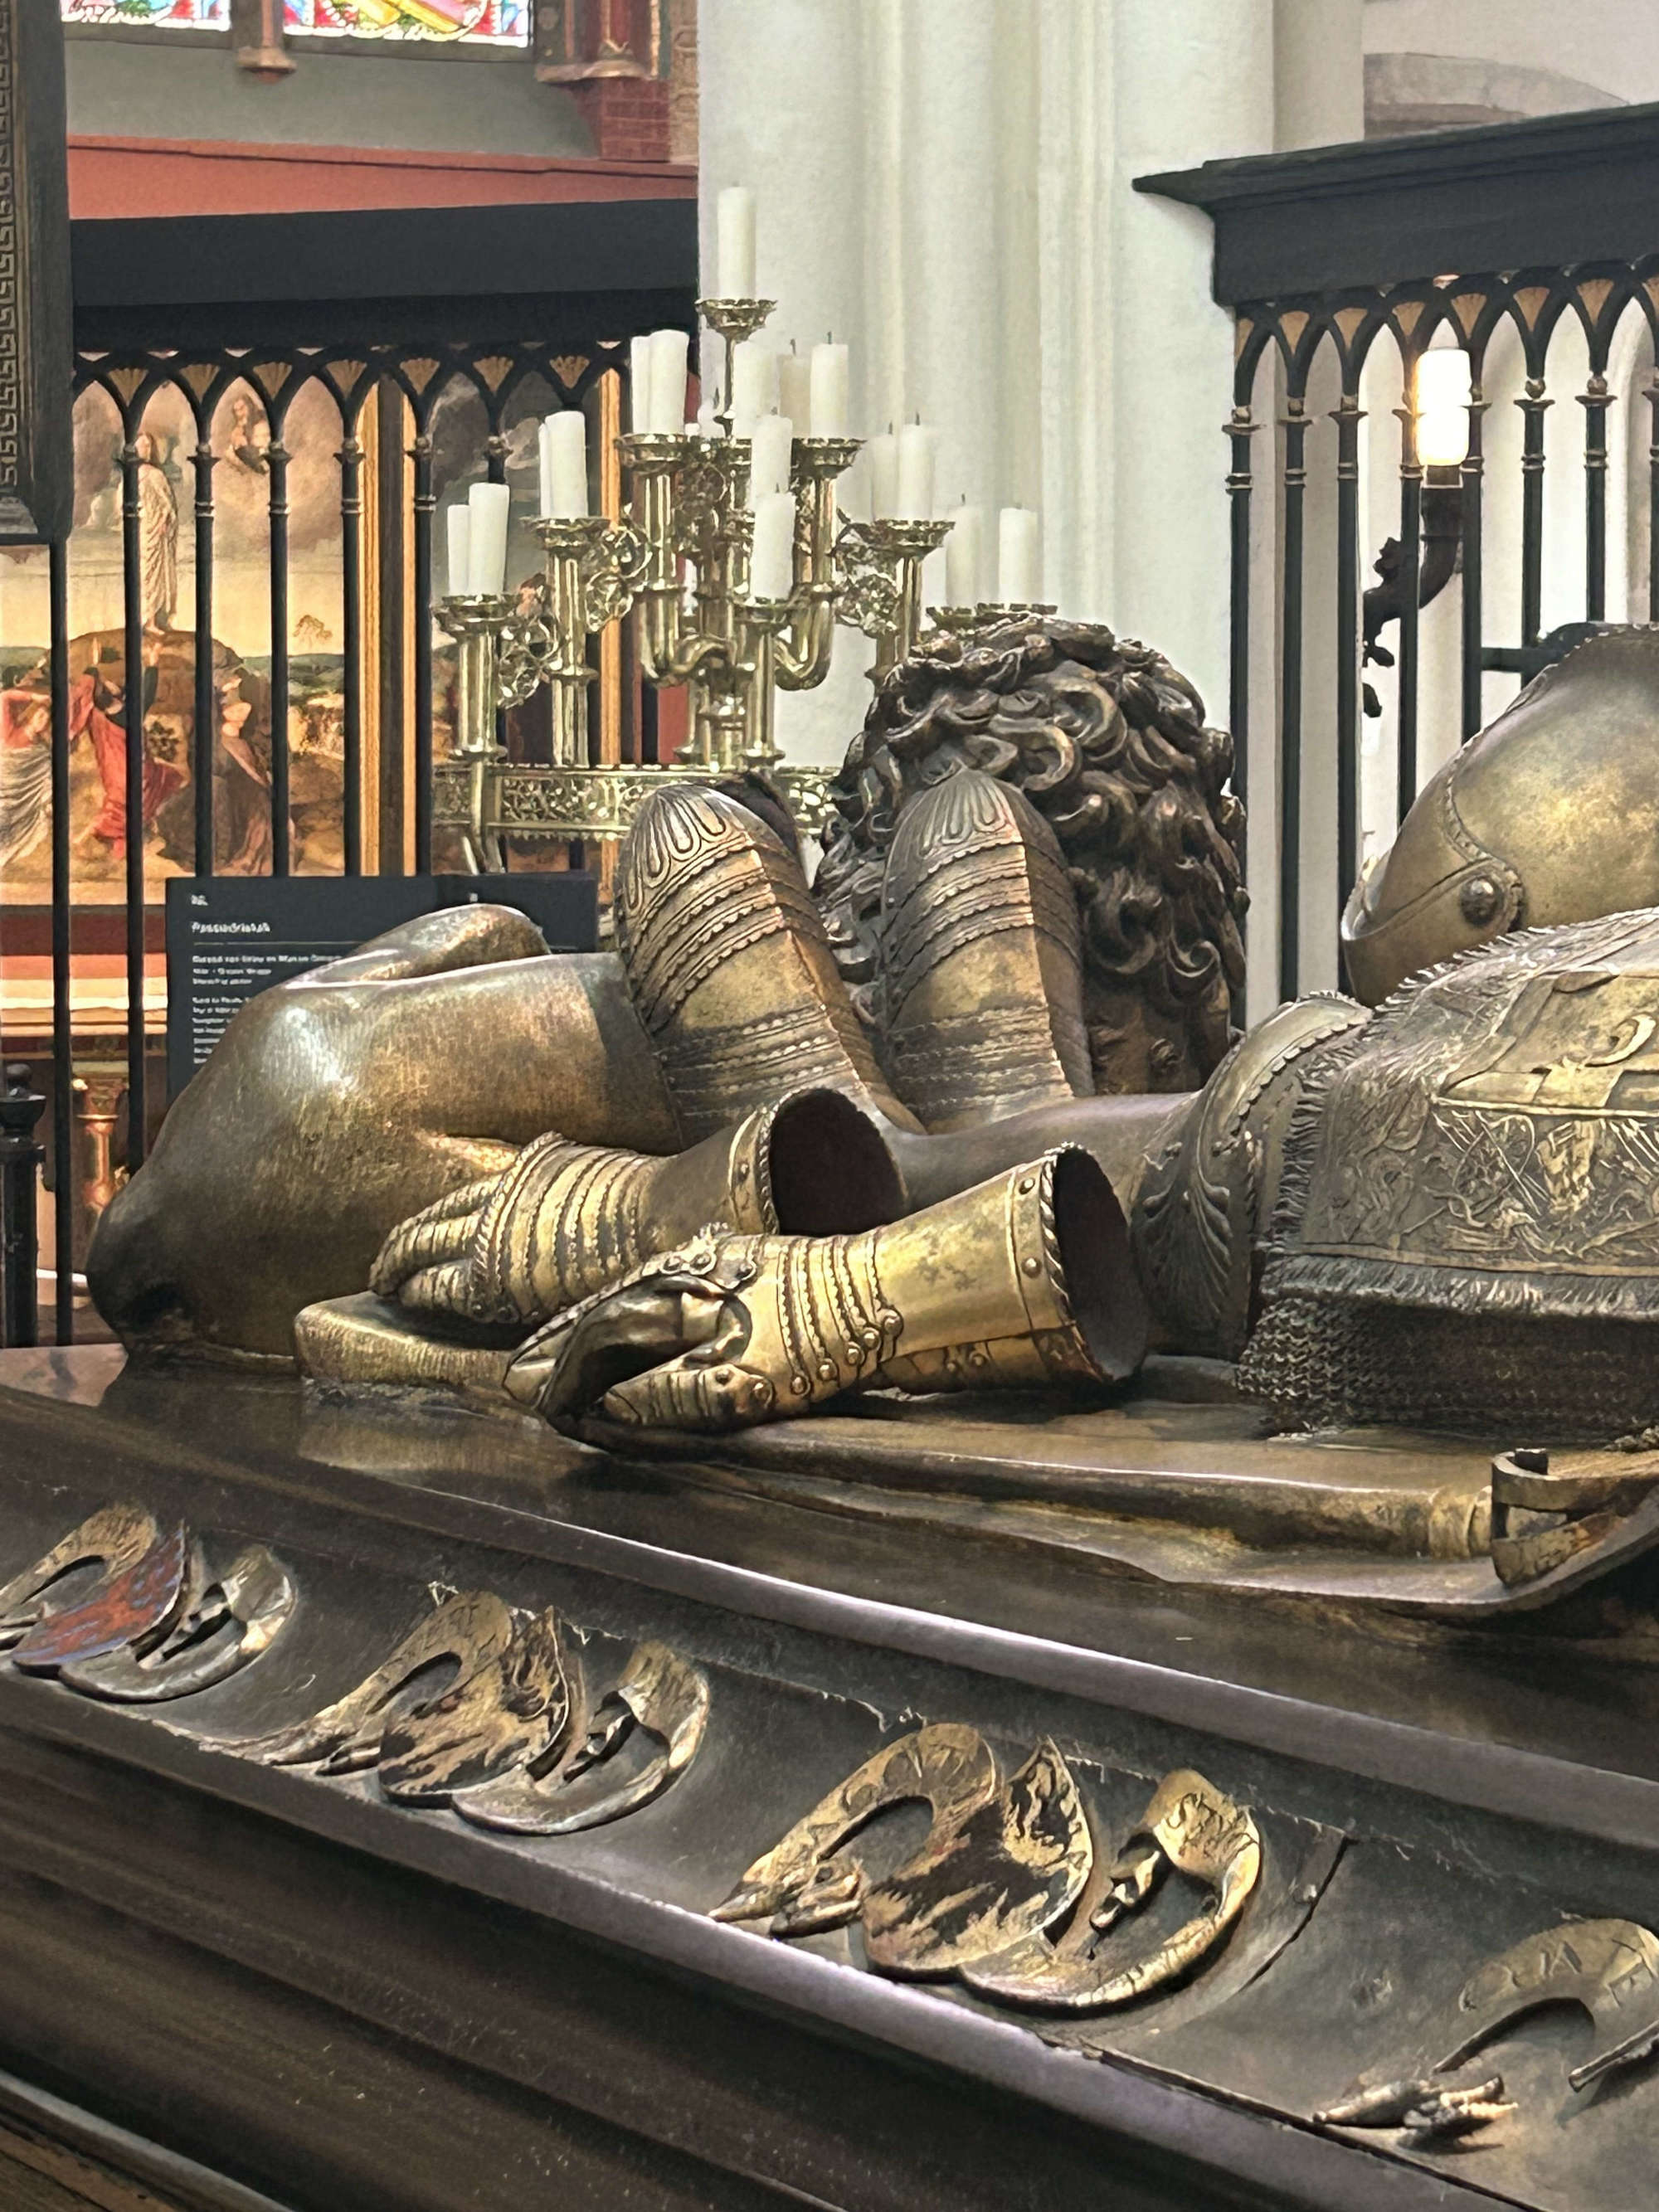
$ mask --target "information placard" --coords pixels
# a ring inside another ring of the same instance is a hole
[[[576,872],[506,875],[414,877],[175,878],[166,884],[168,1093],[174,1097],[205,1060],[240,1006],[265,989],[355,951],[364,943],[420,915],[450,906],[482,902],[514,906],[530,917],[555,951],[592,951],[598,941],[597,878]]]

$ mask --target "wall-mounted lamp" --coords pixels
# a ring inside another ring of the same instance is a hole
[[[1469,410],[1472,395],[1471,367],[1468,356],[1458,348],[1436,348],[1423,353],[1416,366],[1414,389],[1417,454],[1426,471],[1456,468],[1467,459],[1469,444]]]
[[[1462,466],[1468,454],[1473,393],[1469,356],[1458,347],[1432,348],[1419,356],[1413,378],[1411,414],[1415,457],[1422,470],[1417,601],[1419,607],[1429,605],[1455,574],[1461,559],[1462,489]],[[1402,613],[1404,587],[1401,544],[1392,537],[1384,544],[1374,565],[1380,581],[1364,594],[1364,662],[1392,666],[1394,656],[1377,641],[1382,628]],[[1363,686],[1364,710],[1368,716],[1379,715],[1382,705],[1368,683]]]

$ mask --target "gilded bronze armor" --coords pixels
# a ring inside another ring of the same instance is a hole
[[[896,1089],[929,1132],[949,1131],[1093,1091],[1092,1075],[1082,1010],[1082,945],[1077,906],[1057,838],[1020,792],[977,771],[962,770],[917,799],[901,818],[884,872],[878,1007],[885,1064]]]
[[[629,1425],[719,1431],[805,1413],[848,1388],[878,1386],[921,1392],[1122,1379],[1137,1367],[1145,1348],[1146,1314],[1129,1267],[1123,1218],[1104,1176],[1088,1154],[1073,1149],[1054,1152],[940,1205],[862,1236],[820,1238],[706,1235],[650,1261],[594,1298],[558,1316],[525,1344],[505,1371],[508,1394],[558,1421],[592,1413]]]
[[[623,850],[616,890],[616,931],[633,999],[670,1092],[682,1141],[695,1145],[757,1103],[807,1085],[839,1088],[901,1128],[919,1126],[885,1085],[840,981],[824,931],[795,859],[754,812],[720,791],[671,787],[647,800]]]
[[[1364,1026],[1328,1048],[1308,1084],[1288,1144],[1274,1242],[1262,1279],[1263,1317],[1243,1355],[1241,1385],[1296,1423],[1384,1420],[1461,1427],[1524,1424],[1535,1436],[1610,1439],[1659,1420],[1659,1372],[1654,1358],[1659,1303],[1659,912],[1650,908],[1556,930],[1525,932],[1433,971],[1403,988]]]
[[[1255,1322],[1261,1251],[1277,1203],[1286,1139],[1304,1079],[1322,1050],[1368,1020],[1368,1011],[1341,997],[1318,995],[1284,1006],[1237,1042],[1192,1108],[1172,1117],[1168,1139],[1152,1157],[1133,1196],[1131,1244],[1141,1284],[1166,1340],[1187,1352],[1237,1360]]]
[[[1341,925],[1343,955],[1352,988],[1365,1003],[1376,1005],[1410,975],[1516,928],[1572,923],[1659,901],[1659,796],[1650,767],[1659,732],[1659,629],[1644,626],[1593,636],[1536,678],[1508,708],[1444,765],[1419,793],[1391,848],[1355,886]]]
[[[807,1090],[758,1109],[684,1153],[665,1158],[573,1143],[555,1133],[535,1140],[504,1174],[462,1188],[400,1225],[385,1244],[370,1274],[369,1289],[410,1309],[487,1323],[538,1322],[599,1291],[647,1260],[714,1224],[750,1234],[857,1232],[893,1219],[904,1209],[900,1178],[874,1125],[841,1092]]]

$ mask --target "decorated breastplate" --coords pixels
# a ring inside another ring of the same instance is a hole
[[[1554,1365],[1576,1350],[1623,1363],[1636,1350],[1626,1325],[1659,1320],[1659,908],[1510,938],[1432,971],[1397,992],[1352,1040],[1333,1049],[1310,1087],[1288,1149],[1273,1249],[1263,1280],[1264,1318],[1245,1357],[1246,1377],[1267,1397],[1316,1416],[1391,1418],[1443,1410],[1421,1400],[1432,1378],[1385,1376],[1390,1355],[1444,1358],[1450,1393],[1462,1361],[1474,1403],[1503,1407],[1506,1364],[1517,1404],[1567,1402],[1545,1379],[1526,1374],[1528,1323],[1599,1329],[1594,1339],[1553,1337]],[[1456,1328],[1408,1340],[1389,1329],[1401,1312],[1455,1317]],[[1626,1419],[1624,1385],[1610,1392],[1609,1419]],[[1651,1340],[1642,1332],[1639,1364],[1653,1368]]]

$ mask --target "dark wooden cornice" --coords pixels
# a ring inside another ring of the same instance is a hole
[[[1659,251],[1659,103],[1204,163],[1200,167],[1138,177],[1135,189],[1205,209],[1216,224],[1213,296],[1226,306],[1433,276],[1643,258]]]
[[[691,319],[696,288],[696,205],[689,199],[652,199],[533,204],[84,220],[71,223],[76,344],[91,349],[157,345],[362,343],[394,335],[400,343],[525,337],[593,336],[596,318],[619,329]]]

